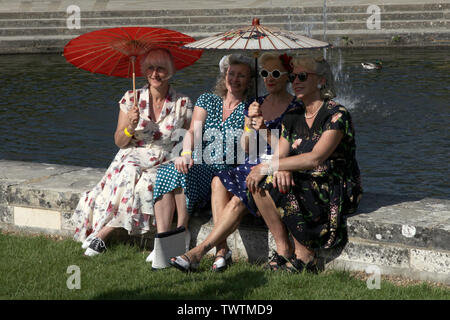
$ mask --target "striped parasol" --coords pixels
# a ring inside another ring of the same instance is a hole
[[[308,49],[328,47],[328,43],[303,36],[288,31],[273,27],[267,27],[260,25],[259,18],[254,18],[251,26],[244,27],[218,34],[184,45],[185,48],[206,49],[224,49],[228,50],[232,49],[245,50],[285,50]]]
[[[328,43],[303,36],[279,28],[262,26],[258,18],[254,18],[251,26],[243,27],[222,33],[193,42],[184,45],[185,48],[196,49],[207,49],[240,50],[253,50],[255,58],[255,71],[256,93],[257,91],[257,63],[258,51],[265,50],[287,50],[312,49],[330,47]]]

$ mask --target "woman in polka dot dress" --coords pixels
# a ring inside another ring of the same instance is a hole
[[[278,137],[277,130],[281,130],[281,121],[284,114],[288,111],[301,106],[295,97],[287,91],[289,81],[288,74],[291,69],[290,62],[291,57],[274,53],[264,53],[258,61],[261,68],[260,74],[264,81],[268,94],[260,97],[244,110],[245,118],[244,134],[241,139],[246,153],[245,163],[231,169],[218,172],[212,182],[212,194],[211,201],[215,227],[203,243],[185,254],[181,259],[188,257],[194,263],[199,261],[205,253],[209,251],[212,246],[216,246],[216,258],[212,268],[213,272],[225,270],[231,260],[231,250],[227,247],[226,237],[237,228],[242,217],[249,211],[256,216],[256,212],[248,206],[246,178],[253,166],[270,157],[271,153],[270,138],[271,134]],[[254,145],[253,151],[250,143]],[[178,262],[183,263],[179,257]],[[264,149],[258,146],[266,147]]]
[[[171,55],[165,50],[157,49],[150,52],[142,62],[142,70],[146,77],[149,84],[140,89],[136,90],[136,105],[133,91],[127,91],[119,103],[120,107],[119,117],[115,137],[115,143],[120,149],[101,180],[93,189],[81,195],[80,200],[72,217],[72,221],[76,227],[74,239],[83,243],[82,248],[86,250],[84,255],[93,256],[105,251],[105,245],[104,241],[115,228],[124,228],[131,234],[141,234],[149,231],[151,225],[153,212],[153,189],[156,176],[156,169],[160,163],[169,160],[174,143],[171,139],[173,132],[178,128],[188,127],[192,114],[192,104],[190,98],[175,91],[169,84],[169,80],[176,70]]]
[[[232,168],[236,162],[235,145],[239,140],[244,122],[244,111],[246,94],[251,92],[253,60],[240,54],[233,54],[222,58],[220,65],[221,72],[217,82],[214,94],[210,93],[201,94],[195,105],[191,125],[184,138],[182,151],[179,157],[173,162],[162,166],[158,169],[154,192],[155,210],[155,215],[158,232],[169,231],[176,204],[178,217],[178,226],[187,226],[189,214],[193,212],[195,208],[200,208],[210,201],[211,180],[218,171]],[[201,146],[193,143],[201,140]],[[180,216],[184,217],[184,221],[180,221]]]

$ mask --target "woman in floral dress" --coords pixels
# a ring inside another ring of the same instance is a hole
[[[153,190],[158,166],[171,158],[171,153],[174,143],[171,139],[173,132],[177,129],[189,126],[192,113],[192,104],[189,97],[175,91],[169,84],[169,80],[175,72],[175,68],[172,57],[168,51],[161,49],[151,50],[141,63],[143,74],[147,77],[148,84],[140,89],[136,90],[136,104],[133,91],[126,92],[119,103],[120,109],[117,127],[114,138],[116,144],[120,149],[102,179],[92,190],[82,194],[80,200],[72,218],[76,227],[74,239],[83,243],[84,255],[92,256],[104,252],[106,248],[104,241],[115,228],[124,228],[131,234],[140,234],[148,232],[152,223],[153,209]]]
[[[311,271],[315,269],[315,250],[319,248],[331,248],[346,240],[346,215],[356,212],[362,193],[359,168],[355,156],[356,149],[354,129],[349,111],[332,100],[334,96],[333,79],[329,65],[323,58],[303,57],[292,60],[294,69],[291,78],[296,96],[304,102],[305,107],[287,112],[282,122],[282,133],[278,146],[279,161],[256,165],[247,178],[247,184],[251,197],[250,202],[257,207],[274,237],[277,250],[268,265],[272,270],[285,269],[299,271],[306,269]],[[293,235],[295,248],[292,248],[288,236],[288,231]]]
[[[162,166],[158,170],[154,196],[155,202],[155,210],[158,232],[168,231],[174,212],[173,205],[166,205],[176,201],[176,197],[181,198],[181,202],[185,202],[184,212],[180,212],[181,204],[177,206],[177,213],[182,215],[191,214],[195,208],[200,208],[210,201],[211,180],[217,172],[233,167],[236,163],[236,147],[244,121],[244,111],[246,94],[251,92],[253,62],[251,58],[238,54],[233,54],[224,57],[220,63],[220,73],[214,93],[205,93],[200,96],[195,105],[191,125],[183,141],[183,148],[180,156],[172,163]],[[199,145],[195,145],[195,141],[200,141]]]

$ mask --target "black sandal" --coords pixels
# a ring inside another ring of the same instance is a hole
[[[265,266],[266,269],[269,269],[273,271],[283,270],[285,266],[285,265],[289,260],[285,258],[286,257],[280,255],[275,251],[273,251],[273,254],[270,260]]]
[[[317,261],[317,260],[314,255],[313,259],[310,262],[306,263],[301,260],[302,259],[297,259],[297,258],[295,254],[287,260],[290,264],[290,266],[286,264],[285,263],[284,267],[288,272],[295,273],[300,273],[304,271],[302,270],[306,270],[306,272],[316,273],[318,272]]]

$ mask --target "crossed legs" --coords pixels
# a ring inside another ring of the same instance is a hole
[[[196,247],[187,252],[186,255],[191,261],[196,262],[200,261],[206,253],[210,251],[214,247],[216,247],[216,255],[225,255],[229,249],[226,242],[227,237],[236,230],[239,225],[242,218],[246,213],[246,207],[239,198],[227,191],[218,177],[214,177],[212,181],[212,192],[211,201],[214,225],[213,229],[204,241]]]

